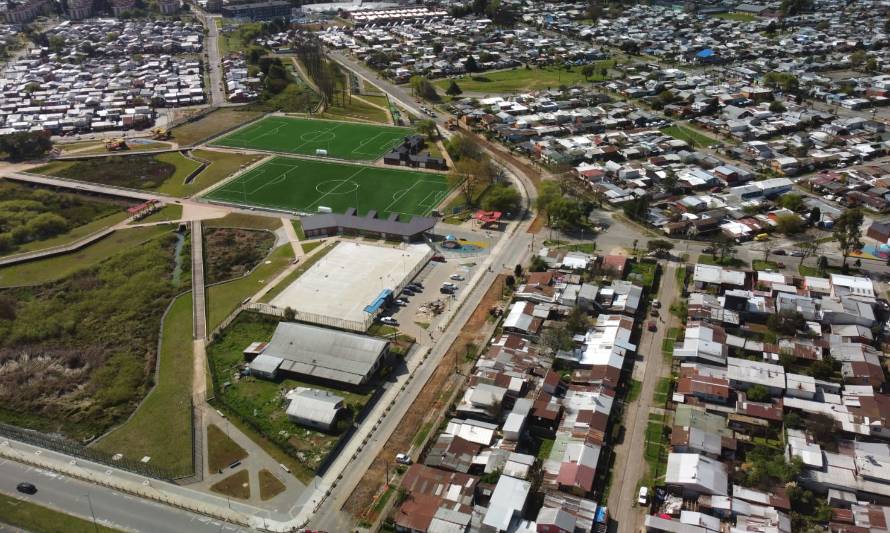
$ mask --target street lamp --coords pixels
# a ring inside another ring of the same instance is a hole
[[[92,505],[90,493],[86,493],[85,495],[87,498],[94,527],[96,533],[99,533],[98,527],[94,510]]]

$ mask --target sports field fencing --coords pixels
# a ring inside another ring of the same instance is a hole
[[[295,320],[308,323],[325,326],[337,329],[359,332],[366,332],[373,322],[375,316],[369,315],[362,321],[349,320],[341,318],[295,310]],[[278,307],[263,303],[252,303],[245,306],[245,309],[256,311],[264,314],[283,318],[285,314],[285,310]]]

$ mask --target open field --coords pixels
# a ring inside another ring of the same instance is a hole
[[[238,213],[230,213],[224,217],[206,220],[203,224],[204,228],[237,228],[276,231],[281,225],[281,219],[279,218]]]
[[[173,472],[189,474],[192,468],[191,393],[193,370],[192,333],[192,298],[190,292],[177,297],[165,318],[162,336],[157,383],[140,406],[133,418],[103,438],[95,447],[113,454],[122,453],[127,458],[138,460],[145,456],[151,456],[151,464]]]
[[[92,267],[122,251],[130,249],[163,234],[172,232],[169,226],[156,226],[125,229],[119,230],[106,237],[75,252],[0,268],[0,288],[27,285],[36,285],[60,279],[77,271]]]
[[[662,132],[677,139],[685,141],[694,147],[705,147],[719,142],[718,140],[700,133],[693,129],[684,126],[674,125],[661,129]]]
[[[297,460],[301,468],[293,474],[301,480],[308,479],[333,447],[340,435],[320,432],[297,425],[287,419],[282,393],[299,386],[327,390],[342,397],[352,415],[358,413],[370,398],[370,393],[361,394],[290,379],[265,380],[249,376],[235,380],[231,378],[244,362],[243,349],[253,341],[269,341],[278,323],[277,319],[250,312],[243,312],[208,348],[208,359],[217,400],[235,416],[249,423],[255,432],[260,432],[277,446]],[[223,389],[220,385],[228,380],[233,384]]]
[[[268,231],[233,228],[209,228],[204,231],[206,274],[205,282],[211,284],[243,276],[256,266],[267,256],[275,241],[275,235]]]
[[[264,501],[271,499],[285,490],[286,490],[286,486],[273,474],[267,470],[263,469],[258,472],[260,485],[260,498]]]
[[[387,124],[389,117],[388,111],[384,110],[388,105],[385,97],[375,96],[362,96],[361,98],[384,108],[383,110],[360,99],[353,97],[349,103],[345,106],[328,106],[320,116],[320,118],[335,120],[343,120],[358,119]]]
[[[65,273],[51,272],[62,278],[57,282],[0,291],[0,299],[5,310],[0,328],[0,421],[49,432],[58,432],[77,439],[99,436],[127,419],[149,391],[157,358],[162,315],[169,302],[189,284],[190,273],[176,268],[176,264],[189,264],[186,240],[166,232],[142,235],[143,244],[132,243],[114,250],[108,258],[93,265],[81,264],[67,256],[63,264],[55,263],[54,270],[67,269]],[[42,265],[47,261],[23,265]]]
[[[377,160],[401,142],[403,138],[411,133],[411,129],[358,123],[279,117],[270,116],[214,141],[212,145],[219,146],[263,150],[294,154],[315,155],[317,150],[327,150],[327,156],[349,160]]]
[[[249,165],[261,159],[261,155],[245,154],[207,150],[193,150],[192,155],[197,158],[210,162],[190,183],[183,185],[183,196],[190,196],[211,186],[233,174],[241,168]]]
[[[211,200],[281,209],[293,212],[315,213],[321,205],[341,214],[351,207],[357,207],[359,216],[376,209],[379,218],[387,218],[391,212],[409,216],[427,214],[447,196],[449,187],[446,176],[439,174],[281,157],[277,157],[241,175],[204,196]]]
[[[121,221],[126,217],[126,209],[131,203],[80,194],[63,192],[47,187],[34,187],[0,179],[0,256],[47,248],[71,242]]]
[[[33,533],[97,533],[114,533],[120,531],[102,525],[94,524],[90,521],[64,514],[46,507],[12,497],[0,493],[0,522]]]
[[[236,108],[220,108],[192,122],[185,123],[172,129],[171,133],[174,139],[181,147],[196,144],[222,132],[223,131],[238,126],[258,117],[263,113],[251,111],[243,111]]]
[[[138,221],[137,223],[149,223],[165,221],[173,221],[181,219],[183,210],[181,205],[169,204],[148,216]]]
[[[291,245],[287,243],[275,249],[248,275],[228,282],[208,287],[206,291],[208,316],[207,325],[209,330],[216,328],[227,316],[233,312],[244,299],[253,295],[272,280],[293,261],[294,257]]]
[[[511,70],[472,74],[454,80],[464,92],[493,93],[507,93],[532,91],[558,87],[562,85],[574,85],[590,81],[601,81],[609,78],[602,76],[602,70],[614,67],[614,60],[604,60],[593,63],[594,71],[590,77],[585,79],[582,73],[582,66],[572,66],[570,71],[556,66],[527,69],[521,66]],[[451,79],[444,79],[434,82],[437,88],[443,92],[451,84]]]

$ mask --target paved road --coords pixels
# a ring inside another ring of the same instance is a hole
[[[89,495],[96,518],[100,524],[124,531],[154,533],[210,532],[245,532],[249,530],[164,505],[133,497],[61,475],[6,460],[0,460],[0,492],[57,510],[72,515],[91,520]],[[28,481],[38,487],[38,493],[29,496],[17,493],[14,486],[21,481]]]
[[[209,75],[210,102],[211,106],[220,106],[226,104],[225,93],[223,87],[223,70],[219,48],[219,30],[216,23],[217,16],[210,15],[199,11],[199,18],[207,30],[205,45],[205,49],[207,56]]]
[[[635,367],[644,366],[642,388],[638,399],[625,407],[625,434],[622,442],[614,447],[615,459],[612,474],[612,484],[608,504],[611,516],[618,524],[618,530],[622,532],[639,531],[638,523],[641,515],[635,508],[637,485],[645,472],[644,447],[648,415],[653,404],[654,391],[659,379],[670,374],[670,365],[666,364],[661,352],[662,342],[674,319],[668,310],[678,296],[678,286],[676,278],[677,264],[669,263],[663,273],[657,298],[662,302],[661,318],[667,322],[658,322],[658,329],[655,333],[644,331],[638,347]]]

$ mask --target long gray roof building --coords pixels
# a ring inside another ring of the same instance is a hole
[[[323,379],[357,385],[364,384],[377,369],[381,359],[388,347],[388,341],[374,337],[298,323],[280,322],[272,338],[261,355],[281,359],[280,371],[296,373]]]

